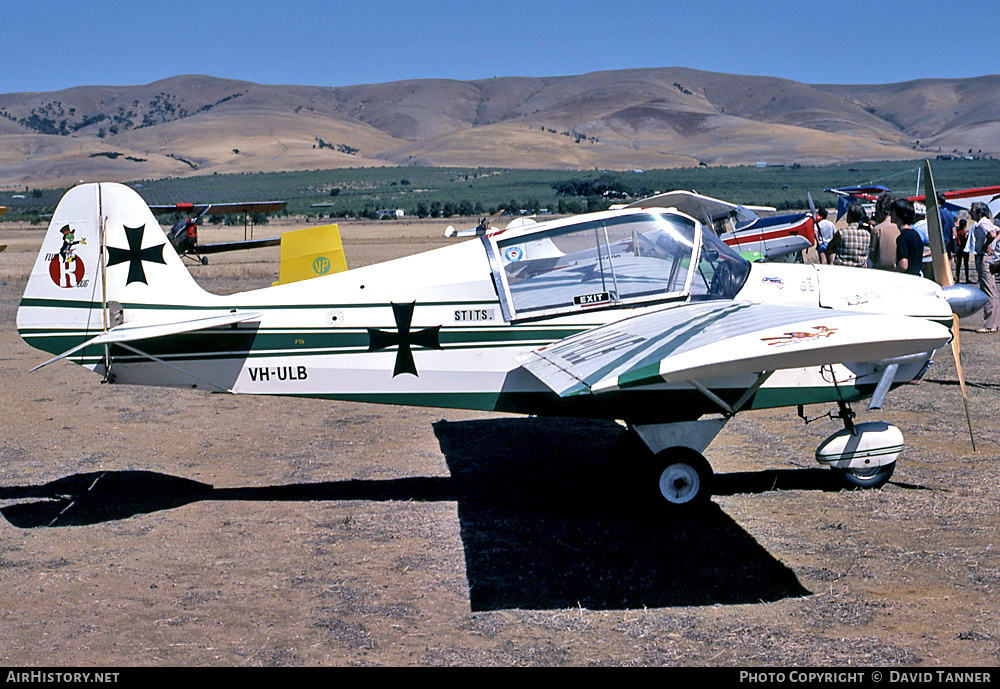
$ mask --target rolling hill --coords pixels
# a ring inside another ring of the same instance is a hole
[[[1000,75],[956,80],[924,80],[888,85],[809,85],[778,78],[722,74],[679,68],[609,71],[550,78],[507,77],[470,81],[432,79],[340,87],[268,85],[203,76],[179,76],[140,86],[82,86],[55,92],[0,94],[0,185],[13,188],[60,186],[80,180],[127,180],[222,173],[397,165],[577,169],[619,169],[752,164],[822,164],[865,160],[906,159],[945,154],[1000,155]]]

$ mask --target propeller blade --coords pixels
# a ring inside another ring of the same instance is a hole
[[[938,202],[929,160],[925,160],[925,200],[928,237],[932,253],[934,278],[939,285],[946,287],[955,285],[950,262],[945,254]],[[952,335],[951,345],[963,399],[973,452],[976,452],[975,442],[963,369],[960,356],[959,319],[958,314],[953,314]]]
[[[943,236],[940,220],[940,212],[929,161],[925,159],[925,202],[928,236],[933,262],[933,272],[935,280],[939,285],[946,287],[954,285],[950,262],[945,252]]]
[[[973,453],[977,452],[975,443],[967,392],[964,375],[964,371],[961,363],[960,354],[959,327],[959,318],[957,314],[953,316],[952,332],[953,336],[951,344],[963,399]]]
[[[817,225],[817,209],[809,191],[807,191],[807,196],[810,213],[810,221],[813,227],[814,240],[814,244],[817,249],[817,253],[819,250],[819,233]]]

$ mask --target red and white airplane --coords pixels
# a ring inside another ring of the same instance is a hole
[[[948,205],[953,211],[964,210],[969,210],[974,203],[980,202],[984,203],[989,207],[992,217],[996,217],[1000,210],[1000,186],[990,186],[942,192]],[[826,191],[840,197],[838,201],[838,217],[843,214],[849,204],[854,201],[860,202],[867,207],[871,207],[881,193],[890,192],[889,188],[882,186],[874,186],[870,185],[827,189]],[[924,204],[926,199],[925,195],[914,195],[905,197],[915,203]]]

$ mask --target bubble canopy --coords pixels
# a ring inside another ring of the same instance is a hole
[[[733,299],[750,272],[750,264],[691,217],[667,210],[626,210],[587,215],[484,236],[505,316],[510,321],[650,302],[719,299]]]

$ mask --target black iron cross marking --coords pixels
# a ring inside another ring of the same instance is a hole
[[[397,333],[388,332],[374,328],[367,328],[370,339],[368,352],[372,352],[382,350],[394,345],[398,345],[393,377],[403,373],[417,374],[410,346],[416,346],[432,349],[441,349],[439,338],[440,325],[422,329],[411,333],[410,328],[415,302],[407,304],[401,304],[391,303],[397,328]]]
[[[107,266],[109,267],[126,262],[130,263],[126,286],[137,281],[148,285],[142,262],[147,261],[161,264],[165,264],[162,251],[164,244],[143,249],[141,247],[145,226],[136,228],[124,227],[124,229],[129,247],[128,250],[114,247],[108,247],[109,258]]]

